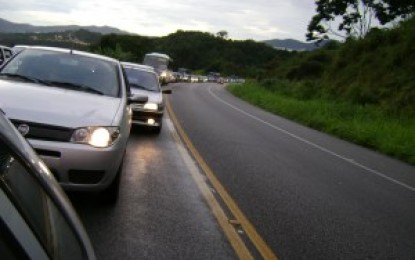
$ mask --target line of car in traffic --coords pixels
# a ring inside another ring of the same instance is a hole
[[[114,204],[118,198],[126,148],[132,125],[138,125],[148,127],[156,133],[161,132],[165,105],[163,94],[171,94],[171,90],[161,88],[160,77],[153,67],[129,62],[122,62],[105,56],[69,49],[22,45],[13,49],[0,45],[0,228],[0,257],[7,259],[19,259],[23,258],[38,259],[95,259],[94,253],[86,232],[62,189],[69,191],[97,192],[105,203]],[[228,82],[224,78],[192,75],[189,82]]]
[[[185,74],[187,73],[174,72],[173,75],[171,82],[177,82],[198,83],[209,83],[207,82],[223,84],[226,83],[243,83],[246,81],[245,80],[239,77],[235,76],[224,77],[220,76],[205,75]]]
[[[1,258],[12,259],[21,257],[35,259],[60,258],[93,259],[94,255],[86,234],[67,198],[61,189],[94,192],[99,192],[104,202],[113,204],[117,201],[122,170],[128,140],[132,123],[150,127],[159,133],[161,129],[164,106],[163,94],[170,94],[172,90],[162,89],[154,69],[141,65],[119,61],[105,56],[68,49],[47,47],[25,46],[19,52],[5,60],[0,68],[0,201],[0,218]],[[10,218],[11,211],[20,220],[18,228]],[[18,229],[23,223],[27,230]],[[63,230],[68,235],[62,236]],[[12,125],[19,131],[19,135]],[[30,180],[26,180],[25,173]]]

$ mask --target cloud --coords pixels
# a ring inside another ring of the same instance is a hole
[[[112,0],[16,0],[5,4],[0,11],[0,17],[16,22],[31,23],[37,25],[57,25],[68,24],[91,25],[106,25],[115,27],[142,35],[157,36],[162,36],[179,30],[197,30],[215,33],[221,30],[226,30],[231,38],[238,39],[251,39],[260,40],[278,38],[294,38],[302,40],[306,31],[307,24],[314,12],[314,2],[307,0],[229,0],[225,1],[213,0],[202,2],[198,0],[121,0],[117,1]]]
[[[5,1],[1,5],[1,13],[12,12],[27,12],[29,11],[34,12],[41,11],[39,12],[64,13],[68,13],[73,9],[77,9],[77,2],[75,1],[63,0],[59,1],[53,0],[15,0],[11,1]]]

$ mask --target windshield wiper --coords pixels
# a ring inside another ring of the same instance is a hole
[[[37,83],[41,83],[47,85],[47,83],[45,81],[35,78],[19,74],[9,73],[1,73],[0,76],[5,76],[13,78],[17,78],[22,79],[26,81]]]
[[[149,91],[156,92],[157,90],[147,88],[141,85],[133,83],[130,83],[130,85],[132,88],[136,88],[145,90]]]
[[[98,90],[85,85],[78,84],[69,82],[51,81],[47,81],[45,82],[49,85],[53,85],[69,89],[75,90],[79,90],[91,93],[102,95],[104,95],[104,93]]]

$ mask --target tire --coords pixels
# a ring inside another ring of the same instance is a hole
[[[153,130],[153,132],[154,134],[159,135],[161,131],[161,128],[163,127],[159,126],[157,127]]]
[[[159,126],[156,127],[152,129],[152,132],[157,135],[159,135],[161,131],[162,127],[162,122],[160,119]]]
[[[110,205],[115,205],[118,200],[119,195],[119,191],[121,175],[123,167],[123,159],[117,171],[116,176],[110,185],[103,191],[102,192],[101,196],[104,203]]]

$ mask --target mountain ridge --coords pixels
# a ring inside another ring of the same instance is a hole
[[[82,29],[97,33],[104,34],[132,34],[114,27],[106,26],[92,26],[94,25],[88,26],[73,25],[51,26],[38,26],[25,23],[14,23],[0,17],[0,33],[51,33],[55,32],[76,31]]]
[[[293,39],[273,39],[269,40],[261,41],[275,48],[284,50],[293,51],[311,51],[322,47],[326,44],[324,42],[317,45],[315,44],[317,43],[308,43]]]

